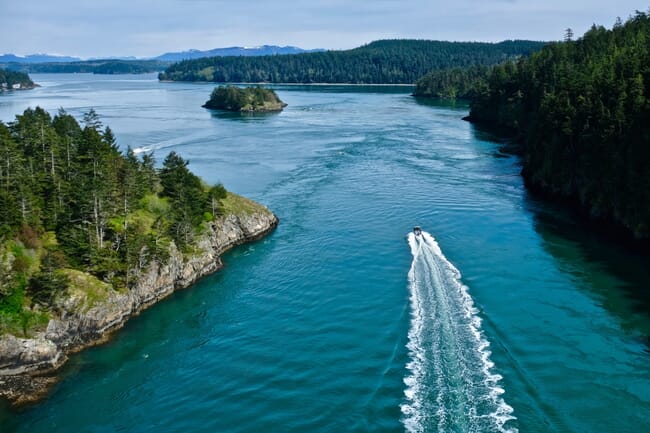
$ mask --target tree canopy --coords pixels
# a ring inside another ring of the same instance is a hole
[[[459,68],[443,69],[430,72],[417,80],[413,96],[422,97],[448,99],[472,99],[480,83],[485,80],[490,69],[490,67],[483,65],[478,65],[465,68]]]
[[[595,217],[620,224],[640,239],[650,239],[650,102],[650,18],[646,13],[638,12],[624,23],[619,19],[610,31],[596,24],[580,38],[573,41],[573,34],[568,31],[564,41],[547,45],[529,58],[496,66],[484,78],[476,81],[469,119],[488,125],[510,129],[521,144],[524,162],[523,175],[528,185],[539,191],[577,203]]]

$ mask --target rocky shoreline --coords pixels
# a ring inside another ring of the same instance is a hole
[[[29,85],[27,85],[17,84],[18,87],[10,87],[6,86],[7,83],[0,83],[5,85],[1,85],[0,86],[0,92],[9,92],[25,90],[31,90],[41,86],[37,84],[33,83]]]
[[[265,207],[260,206],[255,211],[238,215],[230,214],[216,219],[196,244],[196,253],[184,257],[172,243],[168,260],[164,263],[152,262],[141,275],[136,285],[131,290],[119,291],[112,290],[105,300],[89,307],[83,299],[73,296],[66,298],[61,305],[62,313],[50,320],[46,330],[37,333],[31,338],[19,338],[12,335],[0,335],[0,398],[7,399],[12,405],[20,405],[37,401],[47,395],[50,388],[57,380],[56,373],[66,362],[70,354],[91,346],[105,342],[115,330],[119,329],[132,317],[179,289],[187,288],[199,279],[214,272],[222,267],[221,254],[235,246],[260,239],[275,229],[279,219]]]

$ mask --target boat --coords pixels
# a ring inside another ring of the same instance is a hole
[[[422,230],[421,230],[420,226],[415,226],[413,230],[413,233],[417,236],[418,236],[422,234]]]

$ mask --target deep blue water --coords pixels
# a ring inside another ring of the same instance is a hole
[[[29,106],[39,105],[53,113],[61,106],[77,117],[93,106],[115,133],[121,146],[154,152],[159,162],[172,149],[191,161],[190,168],[210,183],[222,181],[227,188],[268,205],[282,220],[277,230],[265,240],[235,249],[225,256],[226,268],[185,291],[179,292],[130,321],[109,343],[72,356],[52,394],[39,405],[19,410],[0,409],[0,431],[4,432],[480,432],[650,432],[650,306],[648,260],[608,244],[585,231],[569,214],[529,197],[522,185],[517,158],[501,155],[493,139],[460,120],[467,112],[466,105],[419,103],[409,96],[409,88],[324,86],[277,86],[278,95],[290,105],[280,114],[252,116],[213,113],[199,107],[209,96],[211,85],[158,83],[153,76],[33,75],[43,88],[0,95],[0,120],[7,122]],[[406,236],[414,225],[420,225],[433,237],[419,242]]]

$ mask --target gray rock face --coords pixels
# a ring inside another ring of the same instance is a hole
[[[30,339],[17,338],[11,335],[5,335],[0,341],[0,370],[5,375],[11,375],[22,374],[27,372],[43,370],[49,370],[63,363],[65,359],[63,352],[55,343],[45,338],[41,337]]]
[[[185,258],[172,244],[166,263],[153,262],[142,272],[135,287],[125,292],[112,291],[105,300],[87,309],[78,308],[78,300],[72,298],[64,300],[61,305],[63,312],[59,317],[51,319],[45,331],[28,340],[9,335],[0,336],[0,396],[15,404],[34,401],[46,394],[48,388],[54,380],[52,374],[65,363],[68,354],[105,341],[113,331],[122,327],[129,318],[177,290],[188,287],[196,281],[222,267],[221,256],[225,251],[237,245],[259,239],[274,229],[278,223],[277,217],[268,210],[238,216],[231,214],[214,222],[207,233],[197,242],[197,253]]]

